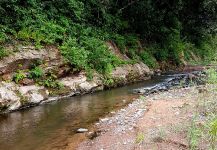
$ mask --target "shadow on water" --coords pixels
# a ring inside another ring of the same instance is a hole
[[[96,93],[73,97],[50,103],[38,106],[28,109],[6,114],[0,116],[0,150],[32,150],[45,149],[48,145],[52,145],[49,149],[54,149],[51,147],[61,146],[61,141],[66,141],[68,137],[75,135],[75,130],[79,128],[88,128],[91,124],[95,122],[101,117],[118,108],[122,107],[131,102],[135,98],[139,96],[132,93],[133,89],[150,86],[152,86],[165,80],[169,77],[164,76],[162,77],[157,77],[151,80],[146,81],[134,84],[127,86],[105,91],[98,92]]]

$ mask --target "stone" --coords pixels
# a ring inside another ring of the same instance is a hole
[[[109,113],[114,114],[116,113],[113,111]]]
[[[81,133],[88,132],[88,129],[84,128],[79,128],[77,131],[77,133]]]
[[[93,139],[97,137],[98,136],[97,132],[88,132],[86,135],[88,138],[92,140]]]
[[[153,74],[153,73],[148,67],[148,66],[141,62],[141,63],[134,64],[130,65],[131,64],[124,65],[120,67],[117,67],[112,71],[111,75],[113,79],[117,82],[134,82],[134,80],[139,80],[144,77],[147,76],[147,77]],[[116,80],[114,79],[119,79],[121,78],[124,80]],[[115,83],[118,84],[122,84],[120,83]],[[134,76],[136,77],[131,77]],[[133,80],[131,80],[132,78]]]
[[[29,95],[31,96],[30,97],[29,102],[36,104],[44,100],[44,98],[41,94],[37,93],[33,93]]]
[[[101,121],[99,122],[106,122],[110,120],[108,118],[104,118],[99,120]]]
[[[34,80],[26,78],[25,78],[19,82],[20,84],[25,85],[30,85],[34,84]]]
[[[16,93],[11,90],[11,89],[4,86],[0,87],[0,101],[1,107],[7,107],[9,111],[17,109],[21,106],[20,99],[16,94]]]
[[[10,74],[5,74],[2,76],[2,80],[7,81],[11,81],[12,79],[12,75]]]
[[[20,86],[18,89],[21,94],[24,95],[31,91],[35,91],[42,90],[45,88],[42,86],[30,85],[32,86]]]
[[[94,88],[97,87],[97,84],[93,82],[86,82],[88,81],[84,82],[80,84],[79,83],[79,87],[81,90],[86,92],[89,91]]]

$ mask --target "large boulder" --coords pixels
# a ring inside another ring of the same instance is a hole
[[[99,90],[103,90],[103,84],[101,78],[100,80],[100,75],[96,73],[94,73],[94,75],[93,79],[89,81],[86,76],[85,72],[81,72],[77,75],[74,75],[67,77],[64,78],[59,81],[65,86],[70,88],[71,90],[71,96],[72,94],[72,93],[77,94],[82,94],[91,92]]]
[[[149,79],[153,73],[154,72],[150,70],[148,66],[141,62],[139,63],[133,64],[129,64],[118,67],[116,69],[115,68],[111,74],[111,78],[114,80],[115,84],[113,85],[111,85],[111,87],[113,86],[124,85],[128,83],[130,83],[143,80]]]
[[[0,110],[13,110],[17,109],[21,106],[20,97],[18,96],[17,95],[15,91],[16,91],[16,85],[12,83],[6,83],[4,82],[0,84]]]

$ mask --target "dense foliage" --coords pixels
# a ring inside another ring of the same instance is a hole
[[[142,60],[151,67],[156,67],[156,61],[164,61],[171,60],[177,64],[181,64],[181,58],[184,53],[187,59],[192,51],[204,58],[209,58],[215,53],[217,41],[215,37],[217,23],[217,0],[147,0],[87,0],[25,0],[0,0],[0,44],[16,40],[31,42],[39,48],[45,44],[54,44],[60,47],[63,55],[72,65],[79,69],[95,69],[103,73],[109,72],[114,67],[122,63],[115,55],[110,52],[104,42],[110,40],[116,43],[123,53],[127,54],[132,60]],[[0,59],[7,54],[1,50]],[[142,44],[138,44],[140,40]]]

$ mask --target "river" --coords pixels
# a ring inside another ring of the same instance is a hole
[[[132,92],[134,89],[151,86],[164,81],[170,77],[166,76],[159,76],[149,80],[114,89],[98,92],[81,96],[77,96],[64,99],[50,103],[41,105],[27,109],[2,115],[0,115],[0,150],[31,150],[60,149],[66,145],[68,138],[73,136],[76,137],[76,133],[75,131],[79,128],[88,128],[101,117],[105,116],[109,113],[126,105],[139,96]]]

